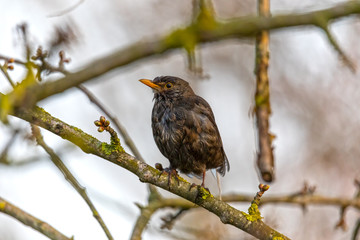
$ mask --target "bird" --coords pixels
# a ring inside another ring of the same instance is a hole
[[[223,176],[230,168],[229,162],[224,150],[222,141],[215,119],[212,109],[206,100],[195,94],[188,82],[178,77],[170,76],[159,76],[152,80],[148,79],[140,79],[139,81],[152,89],[154,93],[154,105],[152,111],[151,121],[153,136],[156,144],[160,151],[169,161],[171,165],[164,170],[168,173],[168,183],[170,187],[170,180],[172,173],[177,178],[177,170],[185,174],[197,176],[202,179],[201,187],[205,187],[205,179],[206,171],[210,169],[216,170],[217,174],[219,190],[221,192],[219,181],[219,174]]]

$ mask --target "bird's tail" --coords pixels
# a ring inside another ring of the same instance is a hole
[[[211,169],[211,171],[214,177],[216,177],[218,189],[219,197],[220,200],[222,200],[222,194],[221,183],[220,179],[221,173],[215,169]]]
[[[217,170],[216,172],[216,175],[217,183],[219,194],[219,199],[222,200],[222,191],[221,187],[220,174]]]

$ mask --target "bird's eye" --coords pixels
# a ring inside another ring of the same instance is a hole
[[[168,89],[170,89],[173,85],[170,83],[168,83],[164,86]]]

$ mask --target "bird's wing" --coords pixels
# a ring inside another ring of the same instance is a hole
[[[198,133],[208,134],[210,136],[216,136],[216,142],[221,149],[224,160],[223,165],[216,169],[222,175],[224,175],[226,171],[229,171],[229,162],[224,151],[220,134],[216,124],[214,115],[210,106],[202,97],[195,95],[188,99],[183,107],[188,111],[185,111],[187,114],[184,126],[187,127],[192,128]]]

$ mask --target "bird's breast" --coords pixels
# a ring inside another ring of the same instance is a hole
[[[159,102],[155,102],[152,115],[152,125],[154,137],[157,144],[165,147],[167,151],[171,151],[175,148],[178,148],[181,143],[183,135],[182,128],[184,122],[180,115],[173,109],[171,105],[166,105]]]

